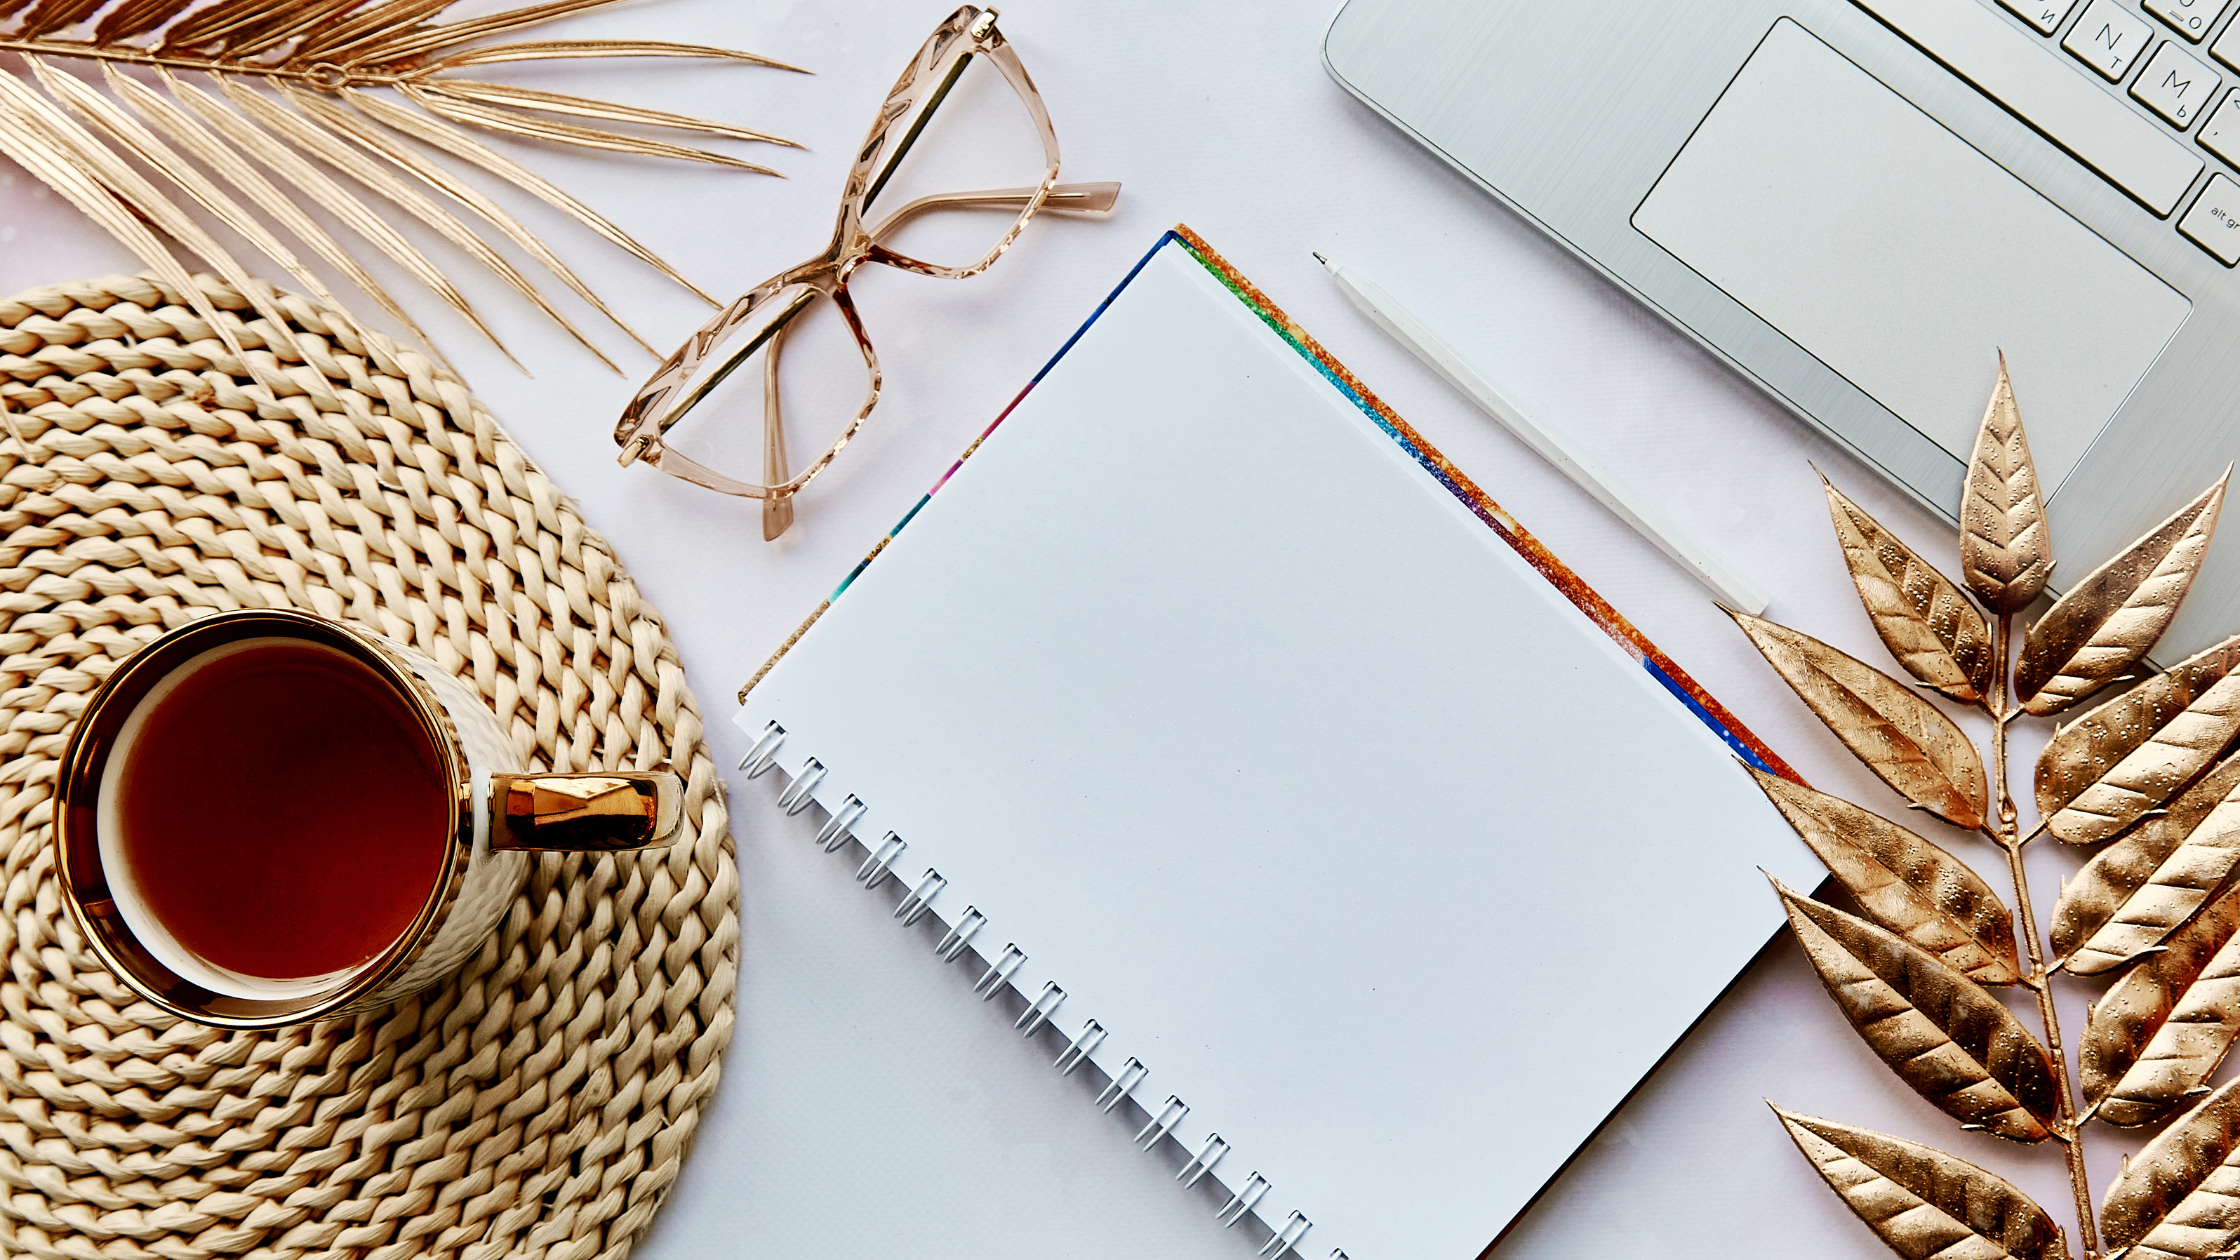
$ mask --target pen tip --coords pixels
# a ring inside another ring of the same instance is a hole
[[[1320,263],[1327,268],[1329,264],[1328,260],[1318,252],[1313,252],[1312,256]]]

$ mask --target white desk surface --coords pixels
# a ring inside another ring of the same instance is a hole
[[[1013,0],[1002,23],[1044,94],[1063,146],[1066,179],[1123,181],[1119,211],[1107,222],[1039,220],[993,272],[960,284],[890,272],[857,286],[887,374],[885,398],[859,440],[803,498],[792,534],[764,545],[753,506],[614,462],[608,429],[650,360],[605,334],[630,379],[610,375],[491,279],[466,277],[478,303],[536,375],[518,373],[423,301],[414,305],[515,437],[614,543],[680,644],[719,762],[736,763],[746,743],[728,725],[732,693],[1014,394],[1162,231],[1179,220],[1193,226],[1818,786],[1890,812],[1899,804],[1824,732],[1693,582],[1357,315],[1309,255],[1315,249],[1363,265],[1528,406],[1585,434],[1605,465],[1775,593],[1770,614],[1876,663],[1886,659],[1849,588],[1809,460],[1931,557],[1950,556],[1949,531],[1342,92],[1317,60],[1330,0],[1105,5]],[[1142,1119],[1097,1113],[1085,1079],[1061,1080],[919,937],[889,919],[890,893],[864,894],[847,861],[812,848],[813,815],[787,820],[772,804],[780,784],[732,777],[743,921],[737,1033],[693,1156],[637,1254],[651,1260],[711,1255],[1249,1257],[1265,1233],[1217,1228],[1211,1200],[1126,1142]],[[1844,1026],[1791,943],[1765,955],[1500,1246],[1502,1258],[1886,1255],[1799,1158],[1759,1099],[1926,1141],[2007,1174],[2062,1218],[2068,1197],[2058,1154],[1968,1134],[1903,1089]],[[721,117],[793,136],[812,151],[760,150],[789,180],[647,161],[527,151],[529,160],[725,299],[823,246],[848,156],[888,85],[948,5],[840,0],[637,0],[569,22],[570,34],[692,40],[748,48],[814,68],[816,76],[691,63],[583,64],[516,79]],[[137,269],[132,259],[15,168],[0,166],[0,289]],[[664,351],[704,321],[706,307],[582,232],[525,213]],[[2042,910],[2076,858],[2048,847],[2033,858]],[[1657,978],[1580,976],[1582,1007]],[[2093,1131],[2095,1193],[2113,1176],[2119,1143]],[[1937,833],[2001,884],[1989,845]],[[2090,991],[2068,982],[2062,1012],[2073,1044]],[[1551,1026],[1543,1035],[1552,1059],[1573,1031]]]

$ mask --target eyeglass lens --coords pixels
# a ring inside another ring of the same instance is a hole
[[[1025,102],[990,56],[969,56],[924,94],[922,106],[890,132],[890,144],[902,150],[901,158],[884,168],[884,178],[872,186],[863,215],[866,226],[875,228],[920,200],[975,190],[1032,187],[1041,183],[1049,167],[1040,132]],[[1021,215],[1022,205],[957,206],[951,202],[914,215],[881,236],[879,243],[905,256],[944,268],[975,265],[997,247]]]

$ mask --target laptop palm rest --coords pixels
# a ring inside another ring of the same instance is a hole
[[[1996,351],[2004,349],[2017,384],[2042,484],[2057,488],[2191,312],[2190,300],[1803,28],[1786,18],[1775,25],[1631,218],[1638,230],[1956,458],[1967,459],[1989,390]]]

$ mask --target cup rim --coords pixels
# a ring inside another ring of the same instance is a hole
[[[336,1014],[408,972],[430,944],[462,891],[473,855],[475,831],[470,765],[460,732],[431,686],[380,637],[357,626],[289,609],[243,609],[217,612],[168,631],[125,660],[93,694],[67,741],[56,785],[54,814],[56,869],[68,914],[95,954],[137,996],[176,1016],[225,1029],[258,1030],[297,1024]],[[145,947],[126,922],[114,898],[100,852],[98,806],[102,778],[115,741],[138,702],[162,679],[208,650],[238,640],[259,637],[296,638],[335,648],[373,670],[407,701],[442,764],[453,811],[445,863],[412,923],[381,955],[333,987],[310,995],[262,1000],[215,992],[177,973]]]

